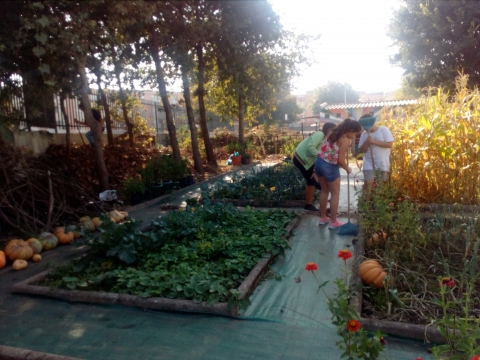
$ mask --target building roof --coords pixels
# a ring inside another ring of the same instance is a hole
[[[346,104],[343,103],[339,104],[330,104],[324,107],[324,109],[329,110],[341,109],[362,108],[391,106],[395,106],[412,105],[417,104],[417,100],[388,100],[390,101],[367,102],[348,103]]]

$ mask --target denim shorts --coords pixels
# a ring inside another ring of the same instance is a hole
[[[315,163],[315,169],[316,175],[320,177],[324,177],[327,182],[332,182],[336,180],[336,179],[340,177],[340,173],[339,166],[338,164],[332,164],[327,162],[318,156]]]

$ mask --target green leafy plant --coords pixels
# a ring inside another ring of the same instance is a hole
[[[127,195],[138,194],[142,194],[146,191],[145,183],[140,180],[136,178],[127,178],[123,183],[123,187],[124,191]]]
[[[226,151],[230,154],[236,152],[240,152],[244,151],[244,147],[241,143],[237,142],[233,142],[235,143],[228,143],[226,147]]]
[[[106,218],[101,227],[102,239],[91,239],[88,243],[91,249],[86,257],[76,260],[54,271],[44,285],[71,288],[83,285],[85,290],[97,290],[140,295],[145,297],[158,296],[180,299],[191,299],[196,302],[206,301],[209,305],[221,301],[228,302],[230,306],[246,307],[249,302],[248,298],[241,297],[236,289],[251,270],[263,257],[282,253],[290,246],[284,236],[284,227],[296,214],[283,211],[256,211],[248,208],[242,211],[228,204],[211,205],[207,200],[203,205],[193,208],[188,205],[186,211],[174,211],[152,223],[150,231],[139,231],[136,222],[132,220],[121,224],[114,224]]]
[[[277,206],[283,204],[289,200],[304,200],[305,180],[296,167],[290,164],[282,164],[281,166],[273,167],[255,167],[246,171],[244,176],[233,176],[230,181],[218,180],[211,189],[211,199],[239,199],[247,201],[252,200],[257,200],[263,205]]]
[[[335,296],[329,298],[324,289],[329,281],[320,283],[314,272],[318,269],[318,265],[312,262],[308,263],[305,269],[311,272],[319,284],[318,290],[322,290],[327,300],[328,306],[332,316],[332,322],[337,328],[337,334],[343,339],[336,342],[337,346],[343,351],[341,358],[347,358],[348,360],[361,359],[377,359],[383,350],[386,343],[384,339],[384,335],[379,331],[372,333],[361,328],[361,323],[358,321],[359,315],[349,302],[353,292],[349,284],[350,274],[347,270],[346,261],[353,256],[349,250],[340,250],[338,257],[344,259],[345,269],[345,275],[346,279],[342,278],[335,279],[335,283],[337,290]]]

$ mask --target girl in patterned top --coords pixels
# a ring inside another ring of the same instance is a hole
[[[336,126],[330,134],[324,140],[320,147],[318,155],[315,164],[315,177],[321,186],[320,203],[320,218],[318,222],[321,225],[329,223],[329,228],[334,229],[344,224],[336,220],[338,211],[340,184],[340,172],[339,168],[342,167],[349,175],[352,170],[348,165],[347,158],[347,149],[351,140],[355,139],[356,135],[363,130],[359,122],[347,117],[343,122]],[[330,199],[330,220],[326,215],[329,192],[331,194]]]

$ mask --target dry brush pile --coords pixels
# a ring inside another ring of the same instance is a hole
[[[42,159],[23,150],[1,143],[0,148],[0,195],[0,223],[26,234],[35,234],[49,228],[62,219],[70,217],[77,218],[76,214],[89,213],[86,206],[92,199],[89,190],[70,178],[62,169],[47,165]]]

